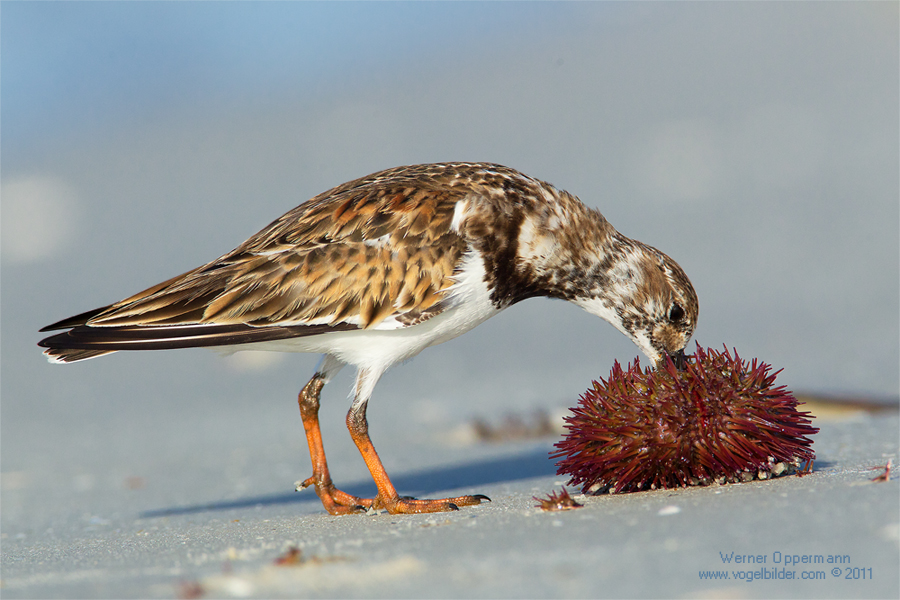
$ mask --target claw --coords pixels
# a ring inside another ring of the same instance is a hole
[[[299,480],[294,483],[295,491],[300,491],[309,487],[315,484],[315,481],[314,477],[310,477],[305,480]]]

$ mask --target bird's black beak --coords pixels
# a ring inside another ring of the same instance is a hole
[[[677,352],[668,354],[675,366],[679,371],[685,371],[686,359],[683,348]]]

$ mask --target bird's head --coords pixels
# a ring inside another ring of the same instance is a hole
[[[684,349],[692,336],[697,322],[699,308],[697,296],[691,282],[678,264],[660,251],[636,241],[617,236],[614,250],[593,271],[589,294],[573,300],[588,312],[604,318],[632,339],[647,357],[658,367],[664,364],[668,355],[680,369],[684,364]]]

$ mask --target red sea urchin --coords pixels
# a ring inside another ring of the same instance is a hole
[[[814,459],[809,436],[820,431],[811,425],[809,414],[797,410],[797,400],[784,386],[772,387],[779,370],[770,374],[771,367],[755,359],[748,364],[735,354],[702,348],[698,344],[684,371],[678,371],[670,359],[663,368],[642,370],[638,359],[624,371],[616,361],[607,381],[596,382],[580,399],[580,403],[565,420],[569,431],[550,456],[558,460],[558,474],[570,475],[569,485],[581,485],[585,492],[609,491],[618,492],[764,479],[794,471],[802,462]]]

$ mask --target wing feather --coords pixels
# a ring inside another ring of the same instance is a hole
[[[458,264],[469,245],[451,226],[456,203],[472,191],[468,188],[451,185],[439,178],[390,176],[391,171],[350,182],[324,193],[285,214],[231,252],[203,266],[159,284],[115,304],[55,323],[44,330],[72,328],[41,342],[53,359],[79,360],[115,350],[166,348],[244,343],[322,333],[329,330],[376,327],[390,318],[390,327],[417,323],[442,311]]]

